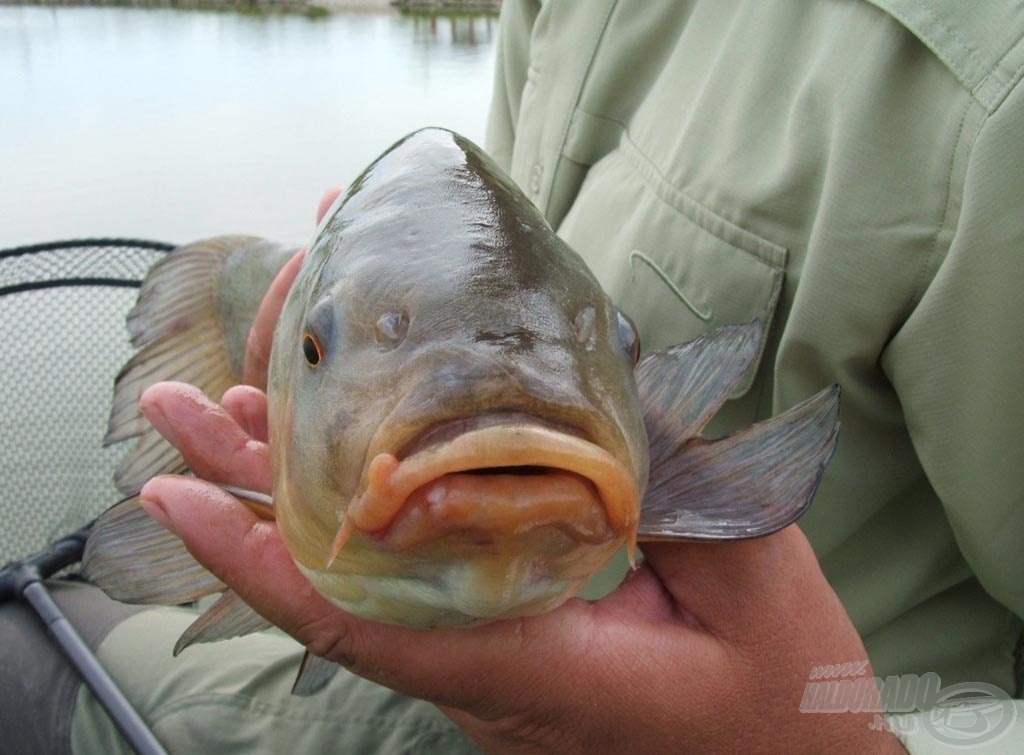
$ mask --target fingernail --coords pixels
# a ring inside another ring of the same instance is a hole
[[[177,534],[175,529],[172,525],[168,515],[161,503],[151,498],[140,498],[139,503],[145,512],[167,529],[173,533]]]

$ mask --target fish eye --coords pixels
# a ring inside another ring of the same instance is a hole
[[[302,342],[302,347],[303,353],[307,362],[310,366],[315,367],[321,362],[323,353],[320,344],[312,333],[306,332],[303,337]]]
[[[617,326],[620,343],[624,351],[634,365],[639,361],[641,347],[639,334],[634,323],[625,315],[620,310],[617,314]]]

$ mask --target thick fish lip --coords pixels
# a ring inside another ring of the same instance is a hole
[[[432,447],[449,441],[468,432],[498,425],[530,425],[543,427],[592,442],[595,440],[579,427],[541,418],[523,411],[511,410],[495,410],[468,417],[462,417],[438,423],[421,432],[403,445],[395,455],[400,460],[425,451]]]
[[[457,422],[420,436],[402,449],[402,458],[387,452],[378,453],[369,461],[361,490],[350,503],[326,564],[331,564],[350,535],[358,531],[387,546],[409,545],[446,534],[454,527],[498,530],[498,534],[514,534],[544,525],[560,526],[584,541],[601,541],[620,536],[634,549],[639,507],[639,492],[632,471],[610,452],[583,437],[523,415],[469,421],[465,431]],[[435,518],[432,536],[430,526],[413,526],[409,518]],[[466,500],[473,495],[484,498],[483,505],[475,506]]]

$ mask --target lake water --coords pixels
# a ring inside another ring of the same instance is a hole
[[[123,236],[181,242],[216,234],[242,232],[301,242],[312,234],[316,204],[324,188],[349,183],[375,156],[407,132],[426,125],[444,125],[481,141],[492,82],[496,19],[486,17],[430,18],[403,16],[385,7],[372,12],[343,11],[324,17],[124,8],[0,7],[0,248],[72,237]],[[90,288],[27,291],[3,298],[0,322],[11,358],[0,373],[0,479],[6,481],[0,497],[0,564],[38,549],[58,535],[73,531],[119,498],[109,478],[124,445],[101,449],[114,373],[130,354],[122,316],[136,296],[135,289],[104,289],[110,315],[103,320]],[[48,271],[53,265],[34,256],[5,258],[8,267],[27,260]]]
[[[374,157],[405,133],[426,125],[445,125],[481,142],[492,81],[497,21],[492,17],[426,18],[386,10],[337,12],[321,18],[158,9],[0,7],[0,247],[71,237],[120,235],[180,242],[218,233],[243,232],[302,242],[311,234],[318,199],[325,187],[347,184]]]

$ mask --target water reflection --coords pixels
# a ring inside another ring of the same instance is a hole
[[[491,83],[496,22],[493,17],[427,17],[393,12],[342,12],[319,18],[152,9],[14,7],[0,7],[0,192],[0,246],[71,236],[119,234],[180,240],[236,230],[301,241],[312,231],[312,214],[322,188],[350,181],[371,158],[406,132],[425,125],[445,125],[481,141]]]
[[[444,15],[440,14],[408,13],[402,15],[413,20],[415,33],[414,38],[418,44],[431,44],[456,45],[474,47],[481,45],[490,46],[496,29],[496,17],[489,14],[479,15],[457,14]]]

